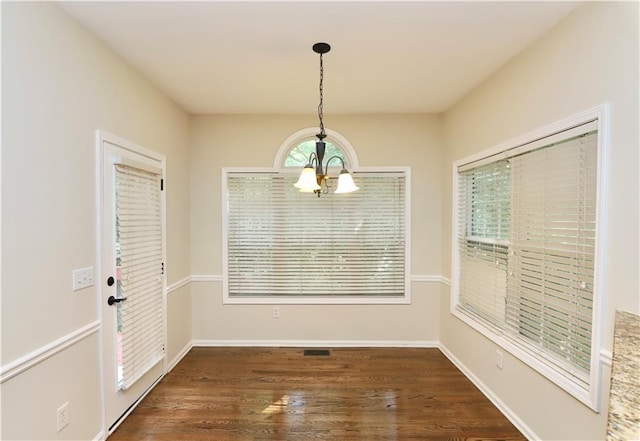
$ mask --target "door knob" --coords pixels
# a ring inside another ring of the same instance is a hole
[[[126,297],[120,298],[115,298],[114,296],[110,296],[107,301],[108,305],[113,305],[114,303],[118,303],[127,300],[127,298]]]
[[[108,286],[112,286],[115,282],[114,278],[111,275],[107,280],[107,284]]]

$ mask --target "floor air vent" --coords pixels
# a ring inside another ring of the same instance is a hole
[[[330,351],[326,349],[305,349],[304,352],[304,356],[328,356],[330,355]]]

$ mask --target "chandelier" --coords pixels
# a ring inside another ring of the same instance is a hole
[[[330,157],[323,166],[326,144],[324,140],[326,136],[323,120],[323,54],[330,52],[330,44],[320,42],[313,45],[313,51],[319,54],[320,58],[320,77],[319,90],[320,100],[318,108],[319,125],[320,131],[317,135],[316,147],[316,151],[310,154],[308,162],[303,169],[298,180],[294,185],[301,192],[315,192],[319,198],[322,193],[328,193],[331,186],[329,179],[336,179],[330,177],[328,173],[329,163],[337,159],[342,165],[342,169],[338,177],[338,183],[335,193],[347,193],[355,191],[359,189],[355,184],[352,177],[349,173],[345,166],[344,161],[340,156],[334,156]]]

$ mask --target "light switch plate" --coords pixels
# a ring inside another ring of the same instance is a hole
[[[94,267],[86,267],[88,268],[75,269],[72,273],[72,285],[73,291],[80,290],[94,285]]]

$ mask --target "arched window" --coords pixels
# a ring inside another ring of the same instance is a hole
[[[290,151],[284,162],[284,167],[302,167],[306,165],[312,152],[315,152],[316,146],[316,139],[310,139],[301,142],[294,146]],[[325,141],[326,145],[325,156],[325,160],[334,156],[338,156],[344,161],[346,166],[348,167],[348,161],[341,149],[329,141]]]
[[[317,126],[300,130],[294,133],[283,142],[278,150],[274,159],[274,168],[281,169],[285,169],[303,167],[307,164],[310,154],[315,151],[316,134],[318,130]],[[358,160],[355,151],[347,139],[339,133],[330,129],[326,129],[327,137],[325,140],[326,146],[325,157],[325,161],[332,156],[339,156],[344,162],[346,167],[351,170],[358,167]],[[339,168],[339,160],[331,165]]]

